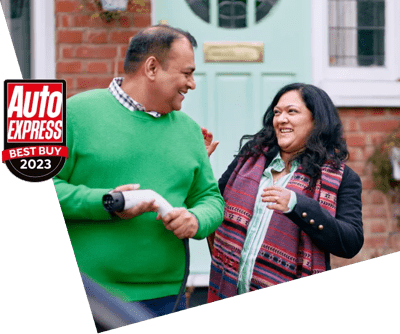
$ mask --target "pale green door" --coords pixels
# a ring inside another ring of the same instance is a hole
[[[153,0],[156,23],[162,22],[189,31],[197,40],[198,46],[195,52],[196,69],[195,73],[196,89],[187,94],[183,103],[182,110],[192,117],[197,123],[213,132],[215,140],[219,140],[220,144],[211,159],[215,177],[219,178],[238,151],[240,138],[245,134],[253,134],[261,129],[262,116],[278,89],[288,83],[298,81],[311,83],[311,0],[197,0]],[[191,240],[191,278],[195,279],[194,285],[206,285],[209,272],[210,258],[205,240],[200,242]]]

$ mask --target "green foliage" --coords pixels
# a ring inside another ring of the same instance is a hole
[[[372,163],[373,167],[372,175],[375,182],[376,182],[377,188],[386,194],[393,192],[400,193],[400,181],[396,181],[393,177],[393,171],[390,159],[390,155],[393,147],[400,147],[400,127],[399,127],[386,137],[382,144],[375,148],[375,150],[372,155],[369,159],[369,162]]]

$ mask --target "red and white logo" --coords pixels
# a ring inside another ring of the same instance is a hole
[[[5,139],[4,143],[5,149],[2,153],[2,160],[14,175],[27,181],[43,181],[51,178],[57,174],[63,166],[68,155],[68,149],[66,145],[66,84],[64,80],[6,80],[4,86],[5,108]]]

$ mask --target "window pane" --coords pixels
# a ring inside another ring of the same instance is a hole
[[[245,28],[246,26],[247,2],[247,0],[218,0],[219,14],[219,26],[226,28]]]
[[[206,22],[210,23],[210,19],[209,0],[186,0],[186,1],[195,14],[200,17],[200,18]]]
[[[279,0],[258,0],[260,1],[256,1],[256,22],[258,22],[262,19],[269,13],[272,8],[278,1]]]
[[[385,14],[385,0],[329,0],[329,61],[331,66],[384,66]]]
[[[367,1],[363,0],[358,2],[358,24],[359,28],[358,35],[358,64],[361,66],[384,66],[384,36],[385,19],[384,17],[385,5],[384,1]]]
[[[14,47],[23,78],[28,80],[30,77],[30,58],[31,60],[30,51],[30,0],[0,0]]]

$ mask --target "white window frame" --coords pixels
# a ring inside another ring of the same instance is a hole
[[[31,8],[31,79],[56,79],[55,47],[55,5],[54,7],[55,1],[43,0],[32,0],[30,4]]]
[[[329,23],[328,0],[312,0],[312,30],[313,84],[320,87],[325,90],[332,99],[336,106],[341,107],[400,107],[400,42],[400,23],[398,19],[400,11],[400,0],[386,0],[385,11],[385,67],[337,67],[329,66]]]

